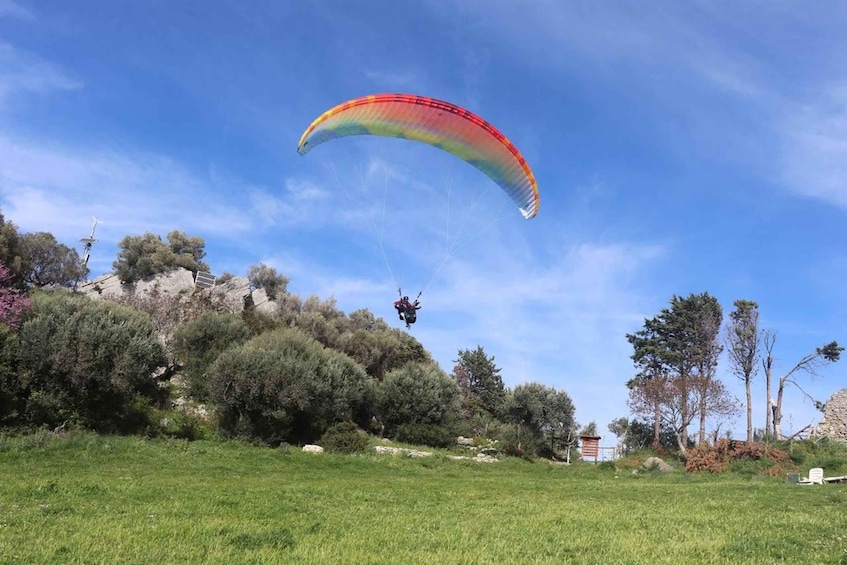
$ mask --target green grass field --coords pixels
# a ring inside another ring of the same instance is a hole
[[[315,455],[211,441],[153,441],[82,434],[57,440],[46,435],[0,440],[0,563],[344,563],[459,563],[674,563],[834,563],[847,564],[847,485],[794,486],[779,479],[699,476],[621,472],[584,463],[567,467],[510,458],[495,464],[449,461],[444,455],[417,459],[386,455]]]

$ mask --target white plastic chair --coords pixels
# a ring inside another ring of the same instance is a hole
[[[804,478],[800,480],[798,484],[806,485],[817,484],[823,484],[823,468],[812,468],[809,472],[809,476]]]

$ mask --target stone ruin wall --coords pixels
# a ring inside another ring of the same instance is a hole
[[[827,402],[825,408],[824,417],[819,423],[816,435],[825,436],[843,443],[847,444],[847,388],[835,393]]]

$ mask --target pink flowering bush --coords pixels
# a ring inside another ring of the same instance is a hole
[[[13,330],[17,330],[20,319],[24,312],[30,308],[31,304],[27,298],[9,287],[12,276],[9,270],[4,264],[0,263],[0,322],[4,323]]]

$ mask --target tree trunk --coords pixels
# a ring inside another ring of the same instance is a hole
[[[675,433],[678,446],[681,452],[684,453],[686,452],[687,436],[684,431],[677,431]]]
[[[747,408],[747,442],[752,444],[753,440],[752,408],[751,387],[751,380],[749,377],[745,379],[746,394]]]
[[[688,399],[688,384],[687,382],[684,388],[684,393],[682,396],[680,410],[680,414],[682,422],[690,422],[689,414]],[[683,425],[681,432],[682,436],[684,439],[684,444],[687,444],[688,434],[688,425],[687,423]],[[682,450],[684,453],[684,446]]]
[[[780,378],[776,404],[774,408],[773,421],[774,435],[774,439],[778,441],[781,437],[782,404],[784,387],[784,380]]]
[[[771,387],[772,367],[773,362],[772,351],[776,337],[773,333],[766,331],[762,333],[762,339],[766,354],[765,358],[762,361],[765,372],[766,388],[766,420],[764,432],[765,438],[774,437],[772,405],[771,399],[772,391]]]
[[[766,372],[766,413],[765,436],[766,438],[773,437],[774,430],[773,427],[773,418],[771,396],[771,376],[769,368]]]
[[[660,444],[661,433],[660,410],[660,406],[658,402],[656,402],[654,412],[654,433],[653,448],[654,450],[658,448]]]

